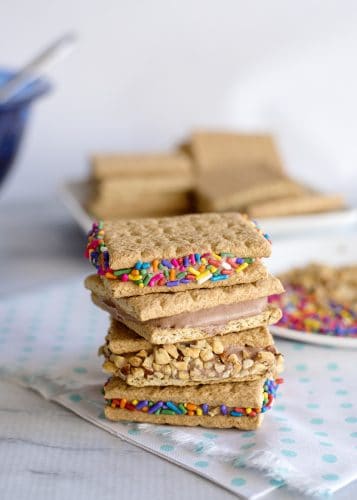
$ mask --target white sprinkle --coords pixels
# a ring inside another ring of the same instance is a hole
[[[197,278],[197,283],[200,285],[207,281],[212,277],[212,273],[208,272],[207,275],[204,276],[198,279]]]
[[[226,270],[230,270],[232,269],[231,265],[227,262],[224,261],[220,263],[221,267],[225,269]]]

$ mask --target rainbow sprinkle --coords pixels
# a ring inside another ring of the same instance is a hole
[[[316,333],[336,336],[357,337],[357,314],[350,308],[332,301],[327,301],[323,304],[317,297],[315,293],[309,291],[301,285],[287,285],[285,293],[278,296],[276,295],[269,297],[269,302],[277,305],[283,310],[283,315],[277,325],[290,329],[312,333]]]
[[[132,411],[139,411],[157,415],[176,415],[199,416],[205,415],[212,416],[221,415],[239,417],[245,416],[254,417],[260,413],[264,413],[272,407],[279,385],[283,383],[283,378],[267,379],[264,384],[263,389],[263,403],[261,408],[248,408],[228,407],[223,404],[219,406],[210,407],[206,403],[199,405],[191,403],[175,403],[171,401],[165,401],[135,400],[129,401],[123,398],[119,399],[107,399],[107,405],[113,408],[124,409]]]
[[[155,259],[150,262],[137,261],[133,267],[114,270],[109,266],[109,253],[104,241],[104,231],[103,222],[95,223],[88,235],[88,242],[85,255],[97,270],[98,274],[106,278],[126,282],[131,282],[141,288],[146,287],[162,286],[173,287],[183,284],[196,283],[200,286],[208,280],[213,282],[226,280],[233,275],[241,272],[254,262],[255,258],[240,258],[229,252],[223,252],[216,254],[211,252],[201,253],[194,253],[178,258]],[[268,235],[263,233],[254,221],[252,223],[258,231],[270,242]]]

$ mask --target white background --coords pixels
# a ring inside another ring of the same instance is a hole
[[[51,72],[51,78],[55,88],[52,95],[37,104],[15,170],[1,190],[1,202],[52,195],[59,183],[68,178],[84,176],[88,169],[88,156],[95,151],[142,151],[169,148],[184,138],[195,127],[231,127],[252,130],[270,130],[276,133],[286,164],[293,175],[326,190],[342,190],[350,201],[357,203],[357,64],[357,4],[352,0],[249,1],[233,0],[133,0],[77,1],[63,0],[3,0],[1,6],[0,65],[17,67],[23,63],[45,44],[68,30],[75,30],[81,39],[77,50]]]

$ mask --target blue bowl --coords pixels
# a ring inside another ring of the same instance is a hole
[[[45,79],[38,79],[24,87],[15,98],[12,99],[4,105],[0,105],[0,184],[4,179],[14,161],[20,145],[30,113],[30,108],[33,101],[46,94],[51,90],[51,85]],[[4,69],[0,69],[0,86],[13,77],[16,73]]]

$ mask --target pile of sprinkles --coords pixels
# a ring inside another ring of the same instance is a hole
[[[141,288],[146,287],[162,286],[173,287],[183,284],[195,283],[201,285],[209,280],[213,282],[226,280],[235,273],[240,273],[254,262],[255,258],[240,258],[229,252],[222,252],[218,254],[211,252],[201,253],[194,253],[178,258],[171,258],[155,259],[150,262],[137,261],[133,267],[114,270],[109,266],[109,253],[104,241],[104,222],[94,222],[91,230],[88,235],[88,240],[85,255],[97,270],[98,274],[108,279],[117,280],[124,282],[131,282]],[[269,236],[263,233],[255,222],[251,221],[255,228],[260,233],[269,241]]]
[[[304,287],[300,285],[285,285],[286,292],[278,296],[276,295],[269,297],[269,302],[277,305],[282,309],[283,313],[282,317],[277,325],[290,329],[312,333],[318,333],[327,335],[349,337],[357,337],[357,314],[350,308],[342,304],[339,304],[331,300],[321,301],[314,292],[308,290]]]
[[[176,415],[199,416],[214,416],[221,415],[225,416],[242,417],[242,416],[255,417],[260,413],[264,413],[272,407],[279,385],[283,383],[283,378],[267,379],[264,384],[263,389],[263,403],[261,408],[253,408],[229,407],[223,404],[219,406],[215,406],[211,407],[206,403],[199,405],[191,403],[175,403],[171,401],[165,401],[135,400],[129,401],[123,398],[119,399],[107,399],[107,405],[113,408],[124,409],[132,411],[139,411],[156,415]]]

